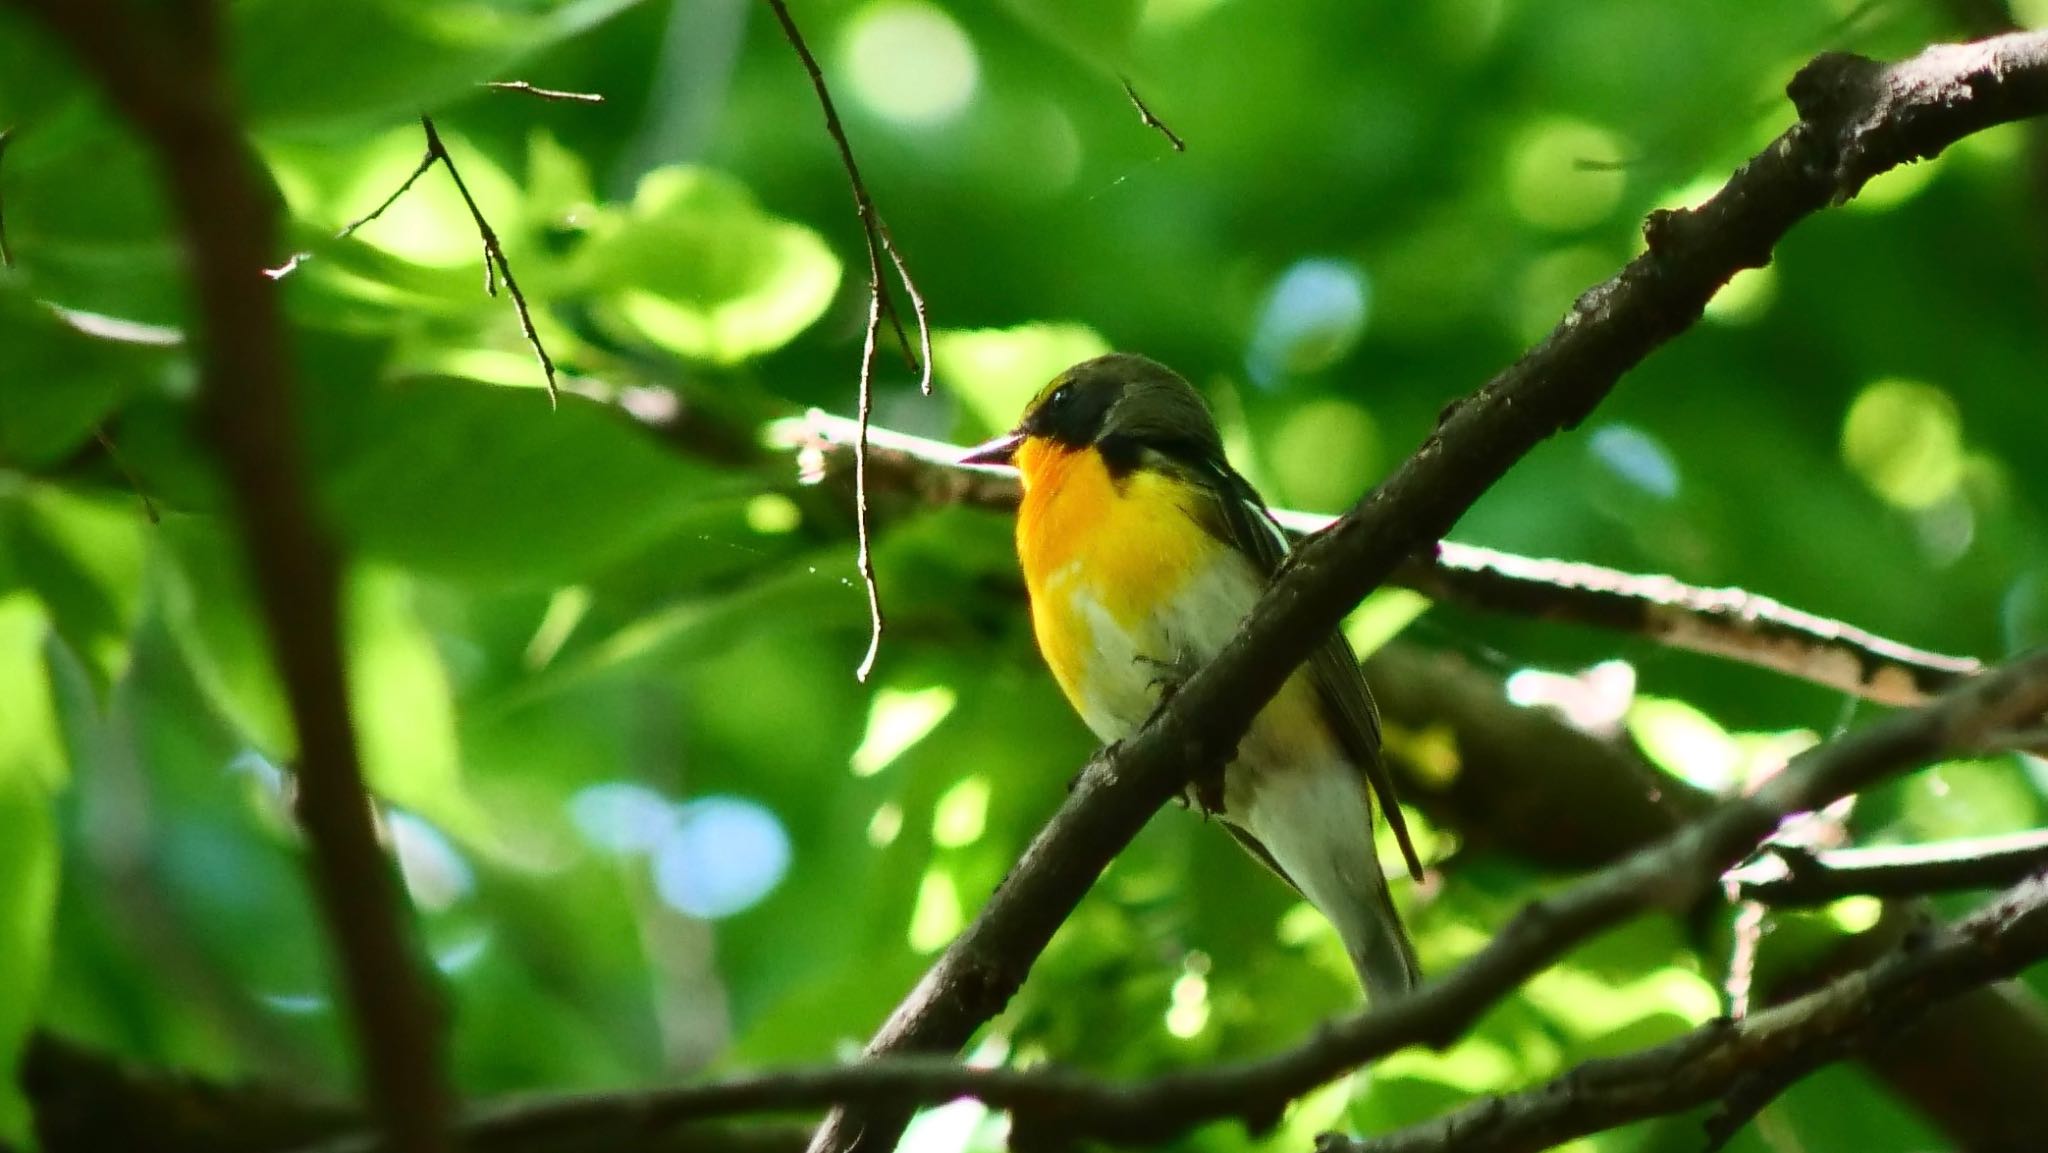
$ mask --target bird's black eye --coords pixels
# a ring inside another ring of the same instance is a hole
[[[1071,385],[1063,385],[1054,391],[1047,403],[1049,409],[1057,410],[1065,406],[1067,402],[1071,400],[1073,389]]]

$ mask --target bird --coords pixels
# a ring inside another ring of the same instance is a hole
[[[1134,353],[1111,353],[1076,364],[1040,389],[1013,430],[964,453],[962,464],[1015,466],[1024,488],[1014,533],[1038,648],[1065,697],[1101,741],[1120,742],[1145,725],[1171,691],[1225,646],[1287,558],[1289,541],[1254,488],[1228,462],[1216,423],[1200,393],[1170,368]],[[1332,922],[1370,1002],[1378,1006],[1409,995],[1421,981],[1415,953],[1396,911],[1374,846],[1375,793],[1415,880],[1423,874],[1381,757],[1379,717],[1356,658],[1341,632],[1334,630],[1259,714],[1222,774],[1191,783],[1187,797]]]

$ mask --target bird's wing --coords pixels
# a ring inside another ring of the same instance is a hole
[[[1377,711],[1356,657],[1341,631],[1334,630],[1309,661],[1310,675],[1347,754],[1363,773],[1378,798],[1413,878],[1422,881],[1423,871],[1398,804],[1398,799],[1380,752],[1381,729]],[[1179,468],[1197,473],[1192,479],[1214,497],[1211,515],[1203,518],[1205,529],[1252,560],[1267,580],[1276,574],[1290,549],[1287,538],[1253,487],[1225,463],[1214,461],[1197,463],[1182,459],[1174,462]]]

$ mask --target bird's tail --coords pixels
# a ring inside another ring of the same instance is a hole
[[[1372,1004],[1383,1005],[1408,995],[1420,982],[1420,971],[1412,948],[1392,901],[1374,846],[1372,812],[1363,780],[1349,764],[1340,761],[1294,766],[1261,774],[1243,824],[1282,872],[1334,925]]]

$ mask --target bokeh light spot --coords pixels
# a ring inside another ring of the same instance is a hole
[[[780,884],[790,865],[791,848],[787,833],[773,813],[755,802],[731,796],[706,796],[680,806],[676,825],[655,849],[653,864],[655,888],[665,903],[683,913],[708,920],[732,916],[758,903]]]
[[[1606,470],[1632,487],[1662,500],[1672,500],[1679,493],[1680,481],[1678,469],[1670,454],[1658,440],[1647,433],[1630,425],[1616,423],[1602,427],[1589,438],[1588,449],[1593,458]]]
[[[585,787],[574,794],[568,803],[571,820],[586,842],[606,852],[623,855],[650,851],[673,831],[678,819],[675,809],[665,797],[646,786],[629,782],[608,782]]]
[[[1303,404],[1290,413],[1275,436],[1270,461],[1271,472],[1292,505],[1312,511],[1327,511],[1349,506],[1376,473],[1379,463],[1379,432],[1370,415],[1357,404],[1328,397]]]
[[[1559,231],[1579,230],[1604,220],[1617,208],[1625,182],[1625,174],[1619,167],[1624,155],[1619,140],[1605,129],[1577,120],[1550,118],[1526,128],[1508,149],[1507,181],[1509,201],[1516,214],[1538,227]]]
[[[985,829],[990,790],[988,779],[978,774],[962,779],[941,795],[934,808],[932,832],[934,843],[941,847],[956,848],[971,845],[981,837]]]
[[[1923,383],[1900,380],[1883,380],[1867,386],[1851,405],[1844,424],[1841,449],[1845,461],[1873,492],[1897,508],[1926,509],[1952,494],[1963,477],[1964,457],[1960,418],[1953,402],[1944,391]]]
[[[952,940],[965,922],[957,887],[951,873],[942,867],[934,866],[926,871],[922,879],[907,934],[909,946],[919,954],[928,954],[936,951]]]
[[[402,810],[389,810],[386,816],[386,822],[403,881],[416,906],[430,912],[443,912],[474,889],[474,874],[464,857],[451,841],[429,822]]]
[[[950,714],[958,700],[951,687],[941,685],[917,690],[880,689],[875,695],[862,741],[851,756],[850,767],[856,776],[866,777],[876,774],[929,735]]]
[[[1776,296],[1777,277],[1774,266],[1741,270],[1718,291],[1705,307],[1704,314],[1709,320],[1730,325],[1742,325],[1758,320],[1767,313]]]
[[[894,842],[900,834],[903,823],[903,813],[900,805],[892,800],[878,806],[872,815],[867,828],[867,838],[870,845],[878,849],[885,848]]]
[[[966,32],[944,10],[920,0],[885,0],[867,5],[847,23],[840,53],[854,96],[874,114],[903,125],[922,127],[940,124],[958,115],[972,99],[980,79],[978,57]]]
[[[1255,383],[1269,387],[1286,376],[1314,373],[1335,364],[1355,348],[1365,329],[1370,293],[1364,272],[1349,262],[1324,257],[1300,260],[1281,273],[1269,291],[1260,312],[1247,356],[1247,370]]]
[[[794,531],[801,523],[801,509],[787,496],[780,493],[764,493],[751,498],[746,505],[745,518],[750,530],[760,535],[782,535]]]

